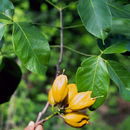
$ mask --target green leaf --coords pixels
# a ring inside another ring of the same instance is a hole
[[[122,35],[130,36],[130,19],[125,19],[117,18],[113,18],[112,23],[111,33],[114,34],[124,34]]]
[[[107,35],[109,30],[110,30],[112,22],[112,18],[110,10],[105,1],[106,0],[79,0],[78,7],[78,11],[82,21],[85,27],[88,31],[89,32],[95,36],[102,39],[106,39],[105,38]]]
[[[76,75],[76,82],[78,90],[79,91],[81,92],[86,91],[90,91],[91,89],[92,93],[92,97],[95,97],[102,96],[104,97],[97,98],[95,103],[92,107],[92,109],[96,109],[103,104],[106,98],[108,90],[109,84],[109,76],[107,70],[106,65],[103,60],[100,56],[96,56],[88,58],[82,62],[81,67],[78,68]]]
[[[37,28],[26,23],[14,23],[13,28],[13,43],[16,55],[18,56],[21,61],[25,66],[27,69],[33,72],[40,74],[44,74],[47,69],[47,66],[49,58],[50,50],[49,45],[45,37]]]
[[[110,76],[113,81],[119,88],[120,93],[121,97],[128,101],[130,101],[130,73],[120,64],[122,63],[118,63],[114,61],[110,61],[110,59],[107,63],[108,73],[109,71]]]
[[[14,7],[11,1],[7,0],[0,0],[0,21],[1,19],[4,20],[11,20],[14,13]]]
[[[124,18],[130,18],[130,4],[124,6],[124,5],[120,3],[122,2],[116,2],[112,1],[110,2],[106,2],[108,6],[109,6],[113,17]]]
[[[2,38],[4,33],[6,24],[2,23],[0,23],[0,42]]]
[[[104,54],[108,54],[117,53],[122,53],[127,51],[127,45],[130,44],[126,41],[121,41],[118,43],[114,44],[111,46],[110,46],[103,51]]]
[[[130,42],[129,37],[123,36],[125,35],[115,34],[111,34],[104,40],[104,44],[102,39],[97,39],[97,43],[99,48],[103,51],[105,50],[105,54],[117,53],[121,53],[127,51],[125,50],[129,50],[129,48]]]

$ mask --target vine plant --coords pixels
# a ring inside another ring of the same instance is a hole
[[[7,65],[11,67],[10,71],[6,71],[6,73],[11,75],[13,80],[17,80],[17,83],[13,84],[14,87],[10,90],[6,89],[6,94],[8,90],[9,91],[6,97],[0,94],[0,103],[3,103],[9,100],[10,96],[12,95],[21,79],[21,72],[19,66],[13,61],[7,57],[5,57],[2,51],[2,38],[4,34],[5,27],[11,24],[13,28],[12,31],[12,44],[15,53],[25,67],[31,72],[41,74],[45,74],[50,55],[50,47],[56,47],[60,48],[60,54],[58,62],[56,66],[56,77],[62,73],[61,71],[60,64],[62,63],[63,51],[63,47],[73,52],[86,56],[91,56],[82,61],[81,66],[78,67],[76,74],[76,82],[75,80],[77,86],[78,92],[92,91],[92,98],[97,97],[95,103],[88,109],[95,110],[103,104],[107,96],[110,80],[111,79],[119,88],[120,93],[121,97],[125,99],[126,101],[130,101],[130,74],[128,70],[120,63],[115,60],[110,60],[102,56],[106,55],[119,53],[123,53],[129,51],[130,51],[130,43],[129,39],[130,35],[130,31],[126,33],[124,30],[120,33],[124,35],[128,38],[121,41],[115,41],[111,44],[108,44],[107,39],[111,33],[116,33],[122,31],[122,30],[116,20],[121,19],[124,26],[128,26],[123,23],[124,18],[130,24],[130,4],[125,3],[125,5],[122,1],[116,2],[113,0],[80,0],[76,2],[78,13],[82,21],[82,25],[77,25],[66,27],[63,26],[63,10],[66,9],[69,5],[64,6],[66,7],[60,7],[47,0],[47,2],[59,11],[60,21],[60,27],[58,27],[60,30],[60,45],[49,46],[48,42],[45,36],[39,30],[39,29],[32,24],[26,22],[17,22],[13,19],[14,11],[14,7],[11,1],[7,0],[0,0],[0,41],[1,39],[0,46],[0,78],[4,81],[4,76],[2,77],[3,72],[8,69]],[[86,29],[86,30],[98,39],[98,43],[101,54],[97,55],[91,55],[83,53],[63,45],[63,33],[64,29],[82,27],[83,25]],[[48,101],[46,105],[43,109],[39,114],[36,121],[37,125],[42,123],[51,117],[51,115],[49,118],[40,120],[42,116],[46,111],[49,105]],[[11,71],[17,72],[18,76],[14,76]]]

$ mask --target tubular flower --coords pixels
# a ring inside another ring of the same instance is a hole
[[[73,113],[69,113],[63,116],[64,119],[67,124],[73,127],[79,128],[87,124],[89,124],[88,119],[89,119],[88,116],[83,113],[79,112],[71,112]]]
[[[54,100],[52,93],[52,89],[50,89],[49,92],[48,96],[48,100],[51,105],[55,105],[56,103]]]
[[[68,82],[67,77],[66,75],[60,75],[58,76],[57,76],[53,83],[52,88],[52,92],[54,100],[56,103],[61,103],[66,97],[68,93],[67,80]]]
[[[96,100],[96,98],[91,98],[92,91],[89,91],[85,92],[81,92],[75,95],[73,99],[70,101],[68,108],[72,110],[73,111],[81,110],[85,108],[87,108],[94,104]]]

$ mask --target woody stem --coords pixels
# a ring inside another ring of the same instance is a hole
[[[35,124],[35,127],[39,125],[41,125],[48,120],[53,117],[57,115],[58,115],[58,113],[54,113],[49,116],[39,121]]]
[[[60,55],[59,60],[56,66],[56,75],[57,77],[60,73],[60,65],[62,61],[63,55],[63,19],[62,8],[59,9],[60,15]]]
[[[45,106],[41,112],[39,112],[36,122],[36,125],[38,123],[41,118],[45,113],[47,110],[49,106],[49,102],[47,102]]]

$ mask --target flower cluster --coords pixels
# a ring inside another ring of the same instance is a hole
[[[50,104],[53,106],[60,104],[61,104],[62,113],[61,116],[65,121],[67,124],[73,127],[80,127],[84,126],[84,125],[89,123],[88,121],[89,119],[87,115],[79,111],[85,109],[89,107],[95,103],[96,99],[97,98],[91,98],[92,91],[83,92],[79,92],[78,94],[77,87],[75,84],[67,84],[68,81],[67,76],[62,74],[62,75],[57,76],[53,83],[51,90],[50,88],[48,99]]]

